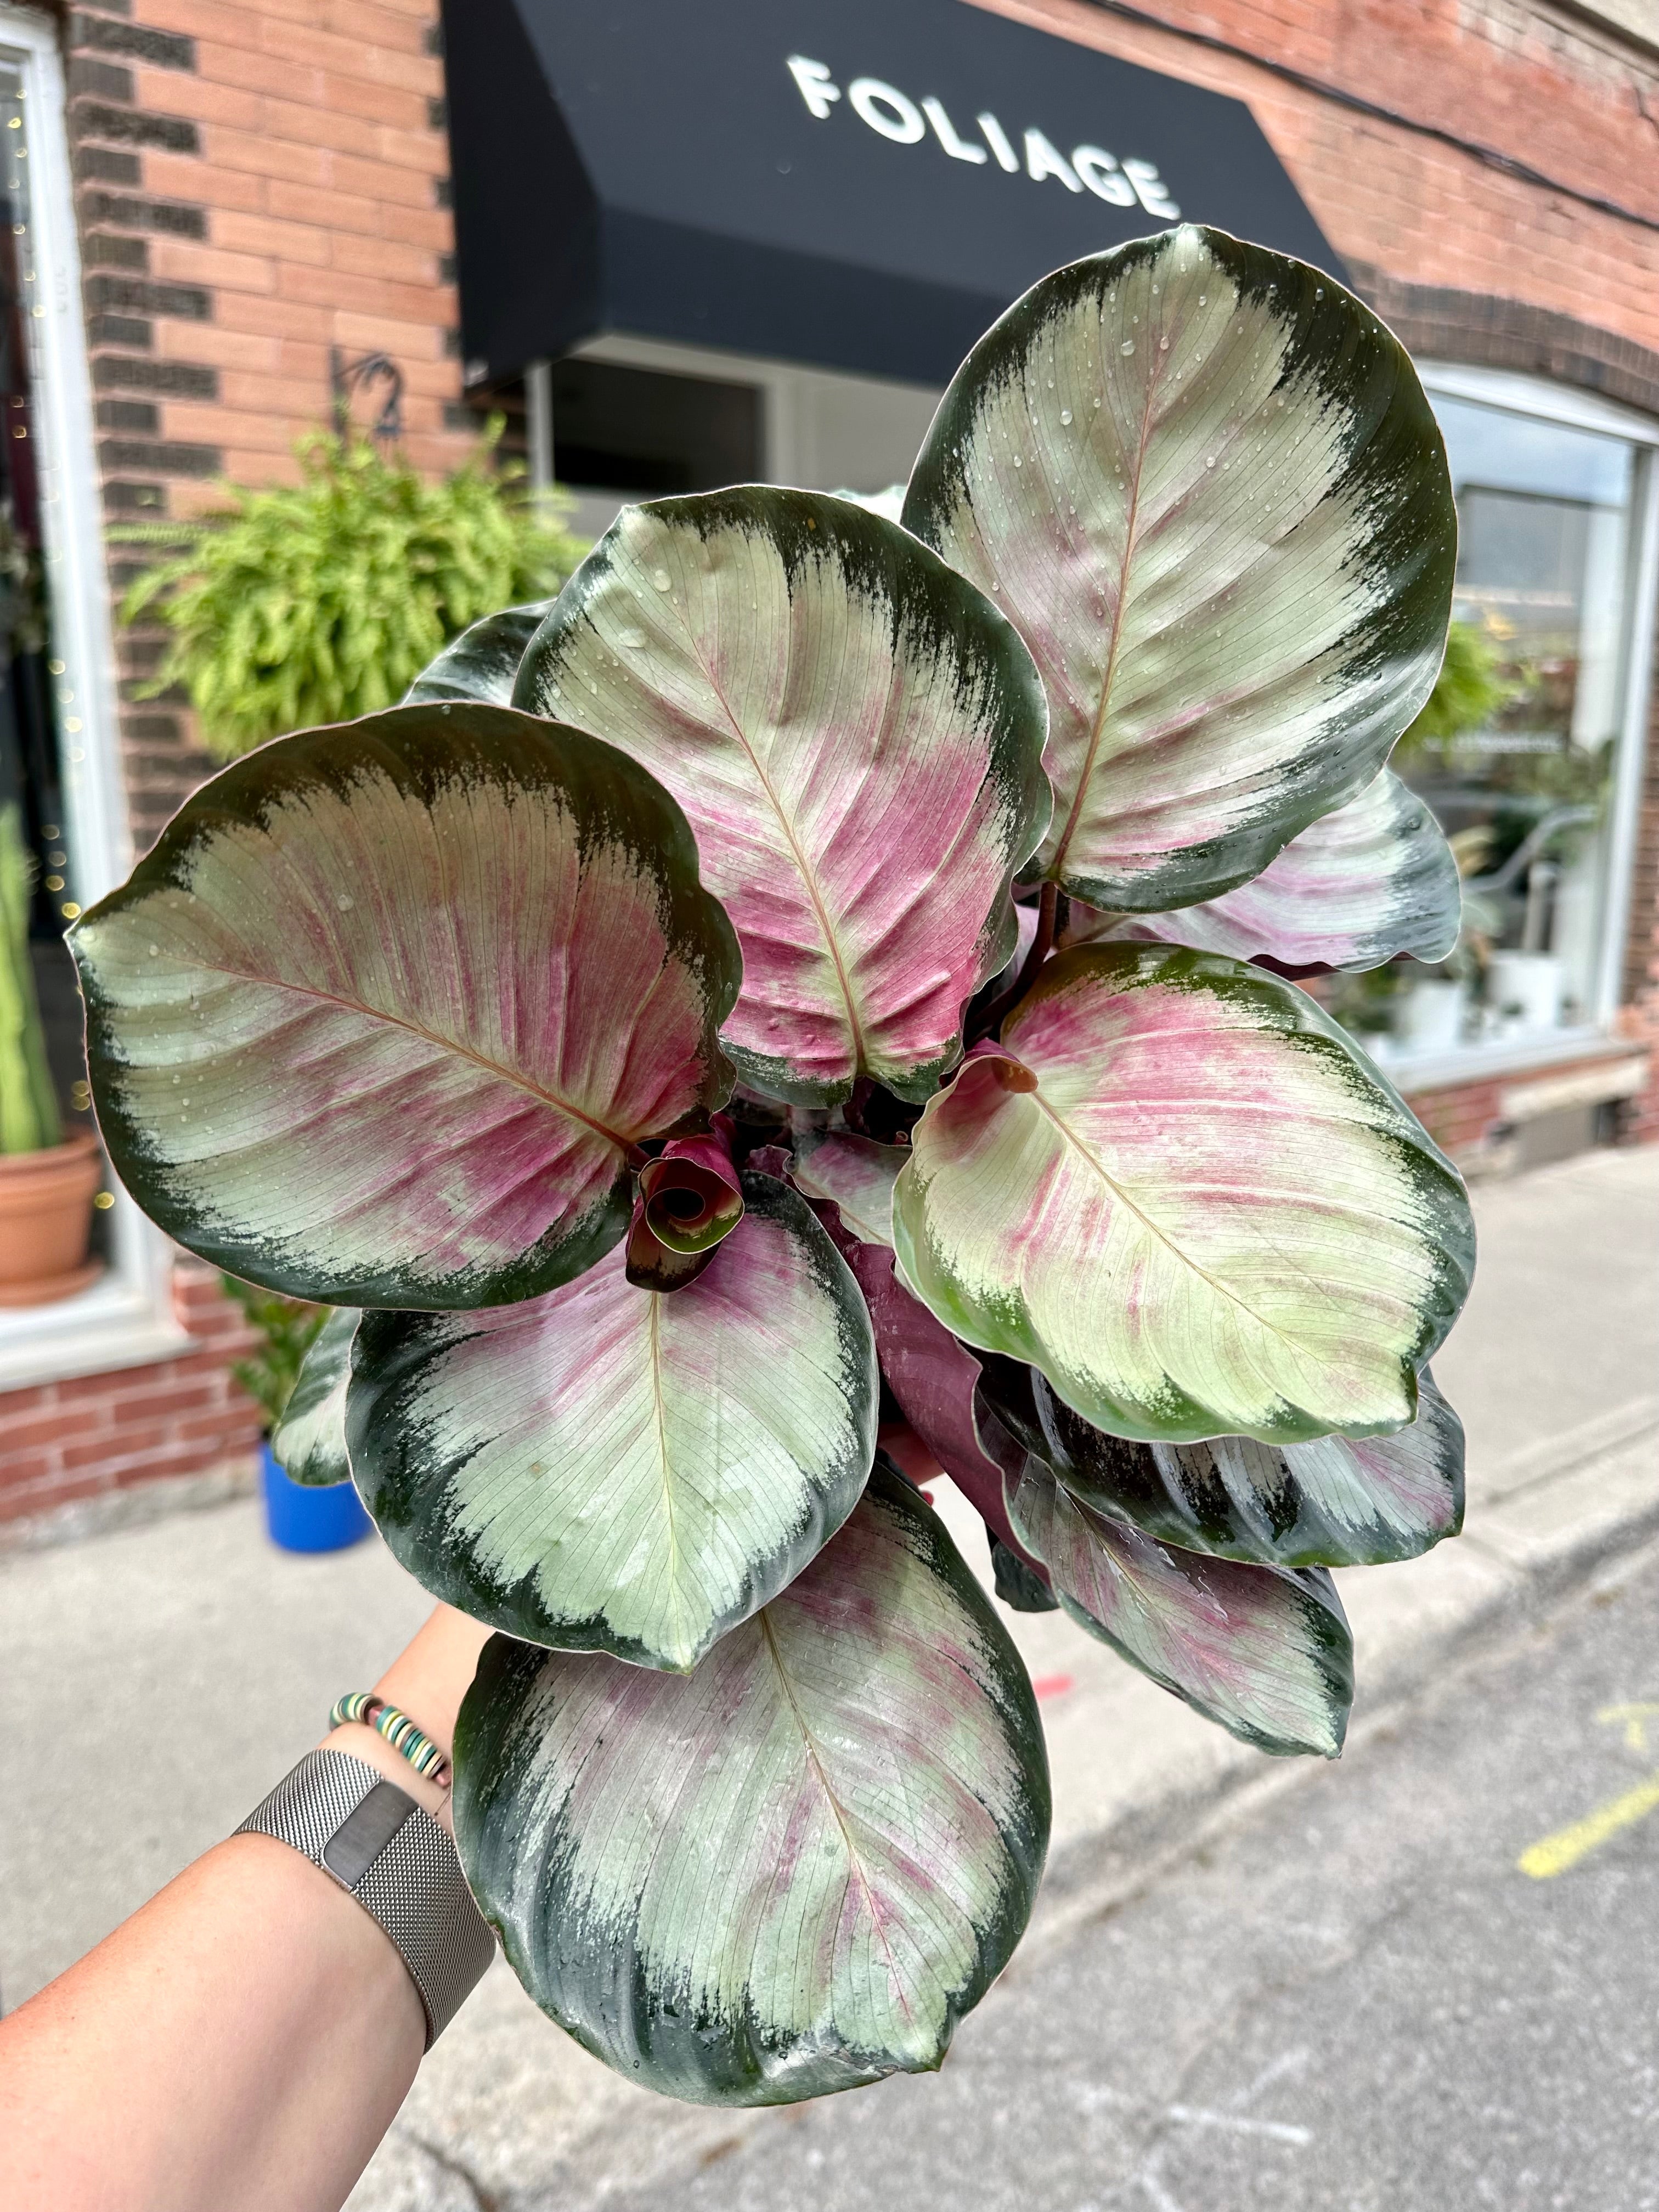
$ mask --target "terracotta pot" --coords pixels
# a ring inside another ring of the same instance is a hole
[[[102,1180],[102,1164],[95,1135],[79,1132],[55,1147],[20,1154],[0,1154],[0,1308],[38,1304],[66,1297],[87,1287],[101,1273],[101,1262],[87,1261],[93,1199]]]

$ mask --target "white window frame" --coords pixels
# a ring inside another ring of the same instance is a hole
[[[82,725],[71,746],[61,735],[65,811],[78,896],[88,906],[123,879],[132,858],[120,756],[116,678],[65,116],[65,94],[55,23],[0,0],[0,58],[19,69],[25,86],[31,227],[36,274],[31,404],[40,475],[44,560],[54,641]],[[191,1341],[172,1312],[168,1246],[118,1188],[111,1218],[111,1266],[102,1279],[81,1296],[40,1307],[0,1309],[0,1391],[173,1357]]]
[[[1599,1056],[1627,1041],[1615,1029],[1628,941],[1654,659],[1656,607],[1659,605],[1659,421],[1588,392],[1520,374],[1428,361],[1416,364],[1430,394],[1463,399],[1514,414],[1617,437],[1635,447],[1636,469],[1632,485],[1630,637],[1608,836],[1604,927],[1590,1021],[1579,1026],[1508,1043],[1468,1043],[1447,1053],[1391,1054],[1386,1064],[1391,1080],[1413,1090]]]

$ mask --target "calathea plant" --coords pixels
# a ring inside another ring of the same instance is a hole
[[[333,1306],[277,1441],[291,1474],[356,1483],[392,1548],[431,1590],[495,1626],[456,1734],[455,1828],[469,1878],[531,1993],[592,2051],[651,2086],[703,2101],[778,2102],[932,2065],[1019,1939],[1045,1858],[1049,1783],[1033,1692],[989,1598],[877,1437],[915,1464],[917,1436],[983,1514],[1005,1594],[1068,1613],[1197,1709],[1269,1751],[1337,1753],[1351,1695],[1351,1643],[1328,1567],[1411,1557],[1459,1526],[1461,1432],[1423,1370],[1466,1295],[1473,1244],[1462,1187],[1396,1094],[1286,970],[1441,954],[1456,931],[1456,873],[1436,828],[1383,765],[1434,684],[1448,620],[1455,527],[1442,442],[1412,368],[1386,329],[1327,276],[1217,233],[1184,228],[1085,261],[1042,282],[975,349],[940,407],[896,526],[837,497],[757,486],[627,510],[553,603],[483,622],[448,649],[396,710],[269,743],[202,788],[132,876],[76,928],[102,1130],[131,1190],[173,1237],[246,1279]]]

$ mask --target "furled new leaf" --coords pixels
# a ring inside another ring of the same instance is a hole
[[[1041,836],[1050,800],[1039,762],[1047,717],[1041,684],[1018,635],[989,600],[896,525],[827,495],[749,487],[626,509],[569,582],[525,658],[514,696],[519,706],[590,726],[638,759],[679,799],[696,834],[706,880],[729,909],[744,953],[743,993],[723,1039],[752,1086],[799,1103],[833,1103],[864,1074],[915,1100],[927,1097],[958,1057],[963,1008],[978,986],[1003,965],[1014,939],[1009,884]]]
[[[1314,1753],[1334,1758],[1341,1749],[1352,1692],[1352,1642],[1334,1583],[1321,1568],[1294,1572],[1199,1556],[1170,1547],[1078,1498],[1033,1456],[1009,1486],[1010,1514],[1025,1545],[1044,1562],[1064,1609],[1073,1619],[1178,1697],[1247,1742],[1273,1753]]]
[[[1404,952],[1428,963],[1446,958],[1456,942],[1462,908],[1456,859],[1430,810],[1399,778],[1386,769],[1356,798],[1301,831],[1255,878],[1214,900],[1168,913],[1111,917],[1074,906],[1066,940],[1075,943],[1109,939],[1162,940],[1248,959],[1267,957],[1287,967],[1325,966],[1353,971],[1372,969]]]
[[[998,599],[1032,649],[1051,700],[1048,766],[1055,805],[1039,864],[1048,878],[1097,908],[1156,911],[1212,898],[1258,872],[1297,832],[1368,784],[1433,688],[1447,629],[1456,539],[1450,481],[1439,430],[1408,357],[1382,322],[1326,273],[1214,230],[1186,226],[1074,264],[1039,282],[979,343],[955,378],[926,441],[906,499],[904,522]]]
[[[350,1469],[345,1436],[345,1403],[349,1378],[350,1354],[361,1314],[354,1308],[339,1308],[331,1313],[307,1352],[285,1409],[270,1437],[272,1455],[293,1481],[310,1486],[331,1486],[349,1480]]]
[[[551,599],[510,608],[479,620],[453,639],[417,677],[404,696],[404,705],[462,701],[510,706],[514,682],[526,646],[553,605]]]
[[[1005,1025],[1001,1046],[977,1048],[949,1090],[923,1112],[894,1194],[895,1246],[904,1279],[948,1328],[970,1343],[1032,1364],[1088,1422],[1121,1435],[1175,1443],[1233,1433],[1289,1443],[1333,1431],[1359,1437],[1402,1426],[1414,1417],[1418,1368],[1439,1344],[1463,1302],[1473,1264],[1473,1230],[1462,1183],[1395,1094],[1305,992],[1248,964],[1177,949],[1114,945],[1077,948],[1054,958]]]
[[[1462,1425],[1425,1370],[1420,1377],[1417,1417],[1409,1428],[1358,1440],[1332,1435],[1278,1446],[1237,1436],[1182,1444],[1133,1442],[1096,1429],[1055,1396],[1041,1374],[1033,1377],[1034,1398],[1044,1435],[1043,1455],[1073,1494],[1173,1545],[1225,1558],[1282,1566],[1372,1565],[1413,1558],[1460,1528],[1462,1519],[1464,1443]]]
[[[894,1182],[908,1156],[907,1147],[881,1144],[850,1133],[836,1131],[819,1135],[804,1133],[796,1139],[793,1170],[793,1181],[810,1199],[833,1200],[849,1231],[862,1242],[892,1247],[891,1198]]]
[[[743,1218],[694,1280],[668,1297],[628,1283],[620,1248],[579,1279],[537,1299],[470,1315],[374,1314],[363,1322],[350,1401],[351,1466],[364,1500],[395,1555],[434,1594],[514,1637],[564,1649],[606,1651],[648,1668],[685,1669],[798,1575],[854,1507],[874,1454],[878,1385],[869,1319],[849,1272],[803,1200],[776,1179],[744,1177]]]
[[[936,1518],[908,1486],[878,1465],[858,1510],[819,1558],[758,1616],[725,1638],[689,1678],[651,1673],[606,1657],[542,1652],[499,1638],[487,1647],[456,1727],[454,1826],[467,1878],[525,1987],[555,2021],[629,2079],[699,2103],[745,2105],[787,2102],[940,2063],[955,2028],[1009,1958],[1028,1918],[1047,1847],[1050,1788],[1035,1699],[1013,1646]]]
[[[103,1137],[122,1179],[147,1212],[189,1249],[248,1280],[320,1303],[422,1308],[489,1305],[532,1294],[577,1275],[623,1236],[630,1212],[629,1148],[722,1102],[731,1081],[715,1034],[737,995],[738,955],[725,915],[698,884],[695,842],[677,805],[635,762],[584,733],[495,707],[418,706],[274,742],[231,765],[192,796],[129,880],[77,924],[72,941],[85,986],[93,1086]]]

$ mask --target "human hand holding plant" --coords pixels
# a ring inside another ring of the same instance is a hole
[[[1334,1754],[1351,1697],[1352,1650],[1328,1565],[1413,1556],[1460,1522],[1462,1431],[1421,1373],[1467,1292],[1473,1243],[1462,1187],[1401,1100],[1311,999],[1267,968],[1438,956],[1456,933],[1456,873],[1435,826],[1382,766],[1433,686],[1449,611],[1455,528],[1441,440],[1408,362],[1374,317],[1319,271],[1190,227],[1058,271],[988,333],[951,385],[910,483],[903,529],[833,496],[756,486],[625,511],[525,644],[521,616],[481,623],[396,710],[271,744],[200,791],[128,883],[77,927],[100,1123],[128,1187],[171,1234],[251,1281],[344,1308],[315,1346],[277,1447],[296,1475],[355,1480],[392,1549],[432,1591],[495,1628],[456,1729],[455,1832],[471,1885],[537,2002],[613,2066],[702,2101],[780,2102],[937,2063],[1025,1925],[1048,1843],[1048,1771],[1031,1688],[992,1607],[914,1487],[875,1453],[881,1389],[982,1513],[1028,1603],[1046,1598],[1248,1741]]]

